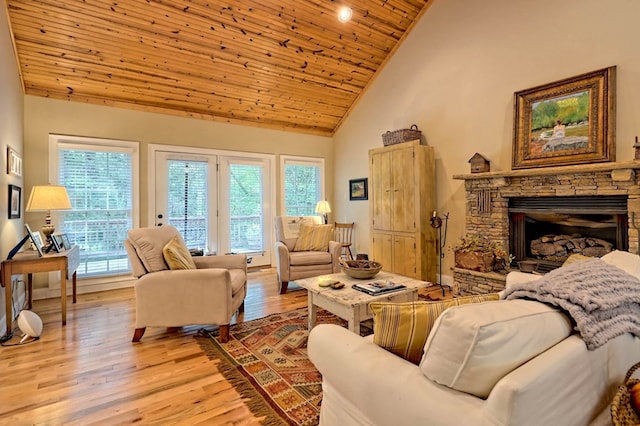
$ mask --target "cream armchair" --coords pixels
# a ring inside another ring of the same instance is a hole
[[[328,250],[322,251],[294,251],[298,237],[300,224],[305,221],[316,224],[321,224],[321,218],[317,216],[299,217],[286,217],[276,216],[275,221],[276,243],[275,242],[277,272],[280,285],[280,293],[285,294],[287,290],[289,281],[326,274],[336,273],[340,271],[339,260],[342,248],[342,243],[334,241],[329,241]]]
[[[180,234],[174,226],[167,225],[160,227],[141,228],[128,230],[128,239],[124,241],[134,274],[138,279],[135,284],[136,322],[132,342],[139,342],[147,327],[173,327],[200,324],[219,324],[219,342],[228,342],[230,320],[237,311],[244,312],[244,301],[247,291],[246,255],[204,256],[189,257],[197,269],[170,269],[163,255],[163,248],[175,238],[187,249]]]

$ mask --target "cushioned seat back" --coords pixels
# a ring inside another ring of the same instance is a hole
[[[170,225],[165,225],[160,227],[152,227],[132,229],[128,231],[128,242],[143,266],[146,273],[170,269],[169,268],[163,256],[163,249],[166,244],[171,241],[174,237],[178,237],[184,244],[182,237],[176,228]],[[134,275],[139,276],[144,275],[136,265],[135,259],[131,259],[131,263],[134,268]],[[132,252],[128,249],[129,257],[132,258]]]
[[[274,218],[275,226],[275,230],[276,240],[284,243],[287,247],[289,251],[292,251],[295,245],[298,235],[299,237],[300,225],[303,223],[322,224],[322,218],[318,216],[299,216],[301,217],[293,216],[278,216]]]

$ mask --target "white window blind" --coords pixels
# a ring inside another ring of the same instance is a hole
[[[203,161],[175,160],[168,160],[168,185],[169,189],[168,200],[168,223],[176,227],[180,232],[189,248],[207,248],[207,219],[208,193],[207,189],[208,183],[208,163]]]
[[[133,197],[134,193],[133,170],[134,166],[133,149],[76,143],[71,144],[59,143],[57,147],[58,151],[58,183],[66,187],[73,209],[62,213],[58,232],[65,233],[71,242],[80,245],[81,262],[77,272],[79,277],[93,277],[124,273],[130,270],[123,242],[127,237],[127,230],[134,227]]]
[[[313,159],[287,158],[285,157],[283,162],[284,200],[286,216],[306,216],[315,214],[315,206],[317,202],[323,198],[323,187],[324,163],[322,159]]]

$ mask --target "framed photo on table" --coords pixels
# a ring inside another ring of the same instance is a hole
[[[514,106],[514,135],[512,169],[558,166],[600,162],[615,161],[615,125],[616,67],[614,66],[528,89],[515,93]]]
[[[51,237],[51,241],[54,249],[59,253],[64,250],[63,245],[63,243],[61,235],[57,234],[52,234]]]
[[[63,248],[66,250],[70,249],[72,245],[67,235],[68,234],[60,234],[61,236]]]
[[[25,224],[25,229],[35,249],[38,253],[39,256],[42,256],[42,248],[43,244],[41,236],[39,232],[37,230],[34,234],[31,230],[28,224]]]

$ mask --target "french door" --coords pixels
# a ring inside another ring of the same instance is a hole
[[[155,161],[155,226],[161,226],[167,224],[175,226],[181,233],[189,249],[201,249],[209,253],[218,253],[217,188],[217,155],[191,155],[179,153],[157,151]]]
[[[269,162],[259,158],[246,158],[221,156],[220,161],[220,193],[222,201],[220,205],[220,241],[224,252],[245,253],[252,258],[251,266],[264,265],[271,265],[271,230],[273,226],[270,212],[271,186],[271,170]]]
[[[158,150],[154,154],[155,179],[150,186],[155,186],[155,225],[171,224],[181,232],[189,248],[201,248],[207,253],[244,253],[251,258],[251,266],[271,265],[273,215],[272,208],[275,204],[273,190],[274,185],[272,176],[273,160],[254,156],[240,156],[162,151]]]

